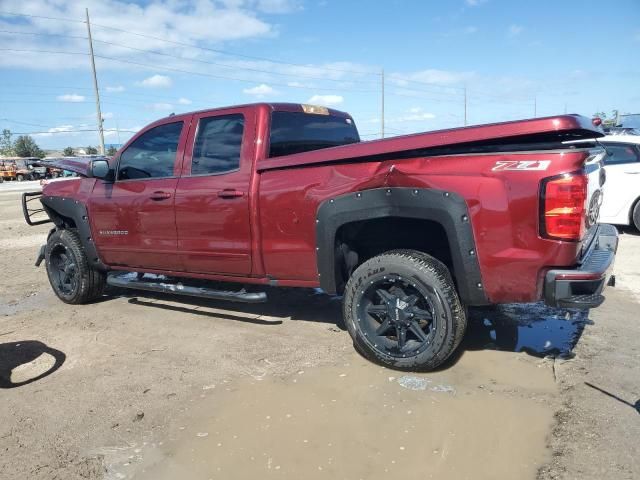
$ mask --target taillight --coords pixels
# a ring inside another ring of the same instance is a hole
[[[541,234],[548,238],[571,241],[577,241],[581,240],[585,232],[587,191],[588,181],[586,175],[579,173],[572,173],[546,179],[542,182],[541,197]]]

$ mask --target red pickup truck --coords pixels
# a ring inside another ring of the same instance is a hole
[[[344,321],[357,349],[373,361],[399,369],[426,370],[438,367],[453,353],[465,333],[467,307],[516,302],[538,302],[565,308],[592,308],[601,304],[619,240],[613,226],[597,224],[605,173],[600,161],[606,152],[595,143],[575,145],[567,141],[596,138],[603,134],[588,118],[568,115],[454,129],[362,142],[351,115],[330,109],[300,104],[254,104],[169,116],[150,125],[133,137],[112,160],[68,161],[59,167],[82,174],[79,179],[46,184],[41,194],[27,193],[23,199],[26,220],[35,223],[29,201],[38,200],[54,225],[36,263],[45,261],[50,283],[61,301],[84,304],[102,295],[105,284],[242,302],[265,302],[266,296],[256,285],[320,288],[326,293],[343,296]],[[255,284],[250,290],[227,291],[203,280]]]

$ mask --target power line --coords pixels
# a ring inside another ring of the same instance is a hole
[[[378,82],[346,79],[338,79],[309,75],[301,73],[288,73],[265,70],[255,68],[231,65],[222,63],[203,60],[186,58],[181,56],[152,50],[147,50],[129,46],[118,43],[94,39],[94,42],[115,46],[131,50],[179,59],[183,61],[200,63],[238,70],[243,70],[272,75],[291,77],[302,77],[312,79],[342,83],[376,84],[377,86]],[[304,67],[307,68],[317,68],[315,67]]]
[[[34,32],[14,31],[4,30],[0,30],[0,33],[3,33],[17,35],[43,36],[52,36],[68,38],[81,39],[87,40],[86,36],[73,35],[53,33]]]
[[[93,38],[93,42],[114,46],[130,50],[178,59],[188,62],[194,62],[232,69],[249,71],[287,77],[302,77],[312,79],[342,83],[377,84],[379,82],[347,79],[339,79],[323,77],[301,73],[287,73],[235,65],[231,65],[223,63],[185,57],[168,53],[138,48],[115,42],[107,41]],[[0,30],[1,33],[36,36],[50,36],[88,40],[86,36],[73,35],[49,33],[25,32],[4,30]],[[316,69],[323,67],[305,66],[301,68]]]
[[[272,63],[287,65],[305,68],[312,68],[347,73],[355,73],[363,75],[380,75],[376,72],[371,72],[330,67],[318,67],[257,56],[248,55],[200,46],[184,42],[175,41],[152,35],[144,34],[106,25],[98,24],[92,22],[91,26],[107,29],[141,37],[148,38],[168,43],[212,52],[225,55],[256,60],[265,61]],[[0,11],[0,15],[7,15],[31,18],[38,18],[71,22],[76,23],[85,23],[85,21],[68,19],[67,18],[51,17],[10,12]]]
[[[255,84],[256,80],[245,79],[220,75],[192,71],[163,66],[159,66],[101,55],[95,55],[95,57],[108,60],[145,67],[156,70],[162,70],[220,79]],[[347,91],[361,93],[374,93],[374,91],[368,90],[360,90],[344,88],[310,87],[302,85],[294,85],[269,82],[271,85],[288,88],[292,88],[317,91],[329,91],[342,92]],[[47,50],[19,49],[14,49],[0,48],[0,51],[7,51],[23,53],[45,53],[54,54],[77,55],[89,56],[89,54],[81,52],[74,52]]]
[[[98,129],[69,129],[67,130],[46,131],[34,132],[12,132],[13,135],[30,135],[53,134],[76,133],[89,132],[98,132]],[[132,133],[137,133],[137,130],[117,129],[121,132]],[[105,131],[109,132],[113,131],[114,132],[116,131],[115,127],[110,129],[105,129]]]
[[[75,55],[79,55],[88,56],[88,53],[80,52],[55,51],[51,50],[27,49],[20,49],[2,48],[0,51],[7,51],[23,53],[41,53],[60,54]]]
[[[245,79],[234,77],[225,76],[201,72],[197,72],[169,67],[152,65],[101,55],[95,55],[96,58],[104,59],[150,68],[156,70],[162,70],[188,74],[192,75],[203,76],[212,78],[230,80],[247,83],[256,84],[256,80]],[[336,88],[318,87],[310,87],[302,85],[294,85],[269,82],[271,85],[288,88],[292,88],[319,91],[330,91],[343,92],[345,91],[361,93],[376,93],[371,90],[360,90],[344,88],[340,89]]]
[[[462,91],[464,90],[464,87],[460,87],[444,85],[439,84],[434,82],[430,82],[412,79],[392,74],[390,78],[391,81],[402,81],[410,83],[415,83],[427,85],[435,88],[436,87],[444,89],[452,89]],[[397,85],[401,87],[403,85]]]
[[[71,19],[67,18],[53,17],[37,15],[26,14],[10,12],[0,11],[0,15],[20,16],[21,17],[38,18],[43,19],[63,21],[75,23],[85,23],[84,21]]]
[[[225,55],[256,60],[305,68],[315,68],[329,71],[333,71],[347,73],[353,73],[365,75],[380,75],[376,72],[369,72],[356,70],[332,68],[333,67],[318,67],[262,57],[248,55],[200,46],[188,43],[175,41],[155,36],[104,25],[92,23],[92,25],[98,27],[151,39],[182,46],[199,49]]]

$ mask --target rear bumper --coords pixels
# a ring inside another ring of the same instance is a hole
[[[601,224],[589,249],[580,261],[577,267],[572,269],[552,269],[546,273],[544,284],[544,299],[546,304],[555,307],[586,309],[598,307],[605,299],[602,293],[605,286],[610,280],[616,252],[618,245],[618,232],[612,225]]]

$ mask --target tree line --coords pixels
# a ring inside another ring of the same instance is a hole
[[[20,135],[14,140],[12,139],[13,135],[9,129],[3,129],[0,138],[0,156],[11,157],[23,157],[21,158],[32,157],[43,158],[46,154],[38,145],[32,137],[28,135]],[[97,147],[89,146],[84,148],[86,154],[93,155],[98,154]],[[66,147],[63,151],[63,156],[75,156],[75,150],[71,147]],[[114,146],[110,146],[107,150],[106,155],[111,156],[116,154],[117,150]]]

